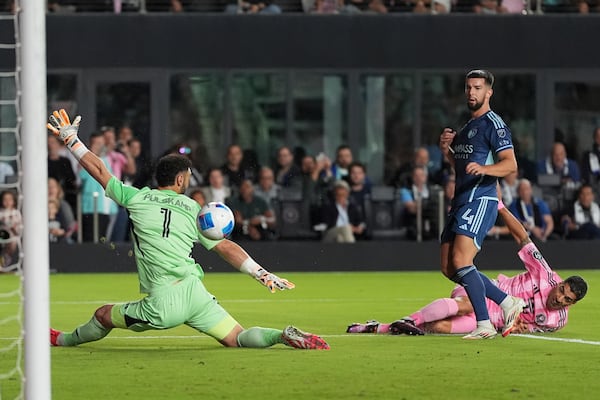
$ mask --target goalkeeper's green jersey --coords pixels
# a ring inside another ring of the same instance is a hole
[[[106,188],[106,195],[117,203],[127,208],[132,226],[132,239],[140,283],[140,292],[145,293],[150,293],[161,287],[169,285],[176,281],[191,275],[203,279],[204,273],[200,265],[196,263],[192,256],[192,249],[195,243],[199,241],[206,249],[211,250],[219,241],[210,240],[201,235],[197,226],[197,219],[200,209],[199,204],[190,198],[170,190],[161,190],[146,188],[139,189],[125,185],[113,176],[109,181]]]

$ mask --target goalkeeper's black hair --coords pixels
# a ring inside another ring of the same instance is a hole
[[[178,174],[186,171],[192,167],[192,164],[190,159],[184,156],[178,155],[166,155],[159,159],[156,169],[155,175],[158,187],[164,187],[173,185]]]
[[[583,278],[579,276],[571,276],[564,280],[564,283],[568,283],[571,290],[575,295],[576,299],[574,300],[578,301],[582,299],[586,295],[588,287],[587,284]]]

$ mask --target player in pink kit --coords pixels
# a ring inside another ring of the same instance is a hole
[[[518,254],[528,271],[513,277],[508,277],[501,274],[494,282],[499,288],[510,295],[524,299],[526,306],[511,330],[503,332],[503,336],[513,333],[540,332],[553,332],[565,326],[568,314],[568,308],[583,298],[587,291],[587,284],[580,276],[572,276],[563,281],[549,266],[519,221],[500,203],[499,212],[514,237],[522,247]],[[347,328],[347,333],[370,333],[422,335],[426,333],[469,333],[477,326],[473,308],[463,286],[457,286],[453,291],[450,298],[437,299],[423,308],[406,317],[388,324],[381,324],[376,321],[370,321],[365,324],[352,324]],[[490,320],[497,330],[502,330],[504,322],[502,309],[493,301],[487,300]]]

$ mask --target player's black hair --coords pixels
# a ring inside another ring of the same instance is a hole
[[[493,87],[493,86],[495,79],[493,74],[489,71],[481,69],[475,69],[467,73],[466,78],[466,79],[475,78],[483,78],[487,84],[491,87]]]
[[[571,290],[575,295],[576,299],[574,300],[578,301],[582,299],[586,295],[588,286],[584,279],[579,276],[571,276],[564,280],[564,283],[568,283]]]
[[[190,159],[181,155],[166,155],[159,159],[156,169],[155,177],[159,187],[166,187],[174,184],[176,176],[181,173],[186,171],[192,167],[192,163]]]

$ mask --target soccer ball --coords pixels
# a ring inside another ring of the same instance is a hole
[[[208,239],[219,240],[227,237],[232,233],[235,224],[233,213],[229,207],[220,202],[210,202],[203,207],[202,207],[198,217],[198,224],[201,234]]]

